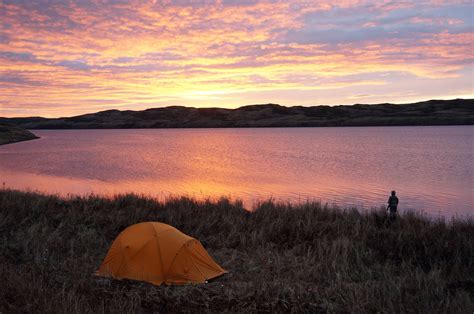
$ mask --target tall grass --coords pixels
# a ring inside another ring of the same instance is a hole
[[[403,214],[394,224],[387,224],[384,213],[379,211],[367,213],[329,208],[318,203],[284,204],[269,201],[258,204],[252,212],[245,211],[241,202],[225,199],[200,201],[183,197],[159,201],[146,196],[120,195],[110,198],[91,195],[86,197],[64,197],[0,189],[0,312],[147,312],[151,311],[210,312],[427,312],[472,313],[474,309],[474,225],[473,220],[433,221],[412,213]],[[213,258],[230,273],[204,285],[188,286],[155,286],[140,282],[112,280],[93,276],[115,237],[127,226],[142,221],[158,221],[167,223],[200,240]]]

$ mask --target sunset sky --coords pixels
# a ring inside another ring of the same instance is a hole
[[[10,1],[0,0],[0,115],[9,117],[39,115],[47,117],[68,116],[110,109],[133,110],[174,105],[235,108],[244,105],[270,102],[285,105],[305,105],[395,102],[400,103],[430,99],[473,98],[473,1],[252,1],[248,0],[194,1],[55,1]]]

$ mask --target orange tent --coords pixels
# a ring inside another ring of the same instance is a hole
[[[199,241],[186,235],[170,225],[156,222],[145,222],[130,226],[120,233],[114,241],[96,274],[100,276],[109,276],[120,279],[124,278],[145,281],[156,285],[169,284],[203,283],[207,280],[226,273],[209,255]]]

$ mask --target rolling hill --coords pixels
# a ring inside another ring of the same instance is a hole
[[[403,105],[389,104],[366,105],[360,104],[348,106],[319,106],[305,107],[301,106],[287,107],[275,104],[255,105],[245,106],[235,109],[213,108],[198,108],[177,106],[149,109],[141,111],[128,111],[111,110],[71,117],[57,118],[30,117],[24,118],[0,118],[0,123],[7,123],[28,129],[96,129],[131,128],[215,128],[238,127],[323,127],[346,126],[394,126],[417,125],[474,125],[474,99],[457,99],[453,100],[433,100]]]

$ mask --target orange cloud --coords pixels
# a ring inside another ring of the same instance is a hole
[[[430,98],[441,93],[455,95],[472,88],[472,20],[462,12],[470,5],[464,2],[438,1],[422,4],[385,1],[374,3],[363,1],[302,2],[298,1],[254,1],[225,4],[221,1],[203,2],[182,1],[177,2],[155,1],[127,4],[80,1],[69,4],[48,4],[38,1],[24,3],[0,2],[0,115],[39,115],[62,116],[113,108],[141,109],[149,107],[168,105],[219,106],[229,107],[260,102],[276,102],[286,104],[351,103],[355,95],[373,95],[369,99],[376,102],[408,100],[414,94]],[[416,91],[405,92],[407,84]]]

